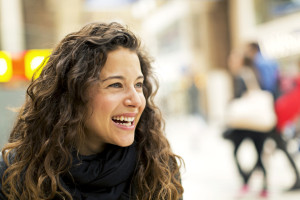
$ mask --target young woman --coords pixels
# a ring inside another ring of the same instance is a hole
[[[163,131],[164,123],[159,110],[154,103],[153,99],[157,89],[157,83],[153,76],[151,69],[151,61],[145,52],[140,48],[140,42],[135,35],[126,28],[117,23],[103,24],[93,23],[85,26],[80,31],[69,34],[63,39],[53,51],[47,63],[38,78],[32,81],[27,90],[26,100],[20,111],[8,142],[2,150],[1,171],[1,199],[15,200],[20,199],[83,199],[87,200],[100,199],[110,200],[127,199],[150,200],[150,199],[173,200],[182,198],[183,188],[180,181],[180,172],[181,158],[173,153]]]

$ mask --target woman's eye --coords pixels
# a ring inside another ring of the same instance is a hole
[[[143,84],[144,83],[140,82],[136,84],[137,89],[138,88],[142,88],[143,86]]]
[[[122,84],[120,83],[112,83],[114,84],[109,85],[109,87],[116,88],[122,88]]]

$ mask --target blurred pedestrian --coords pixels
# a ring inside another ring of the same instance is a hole
[[[163,132],[163,121],[159,110],[153,102],[153,98],[156,92],[156,82],[152,74],[149,56],[140,48],[140,42],[134,34],[125,27],[117,23],[104,24],[98,23],[93,23],[85,26],[80,30],[66,36],[53,51],[49,59],[38,78],[32,81],[27,90],[26,101],[20,111],[14,127],[10,134],[9,141],[2,150],[2,157],[0,163],[1,180],[0,189],[0,196],[2,200],[31,199],[70,199],[83,200],[102,199],[109,200],[142,199],[146,200],[151,199],[170,200],[181,199],[183,188],[180,182],[179,165],[180,158],[172,152],[169,144]]]
[[[300,96],[300,60],[298,60],[298,73],[291,78],[291,83],[289,88],[281,92],[282,94],[276,101],[275,106],[278,118],[277,129],[283,134],[284,134],[286,140],[291,140],[295,139],[298,140],[300,139],[299,134],[299,124],[300,114],[300,100],[299,102]]]
[[[267,190],[267,175],[266,170],[263,164],[262,158],[263,148],[264,143],[269,133],[262,132],[254,130],[244,129],[237,129],[232,127],[228,127],[223,134],[224,137],[232,141],[234,146],[234,160],[243,181],[243,186],[241,190],[241,194],[246,194],[249,189],[249,180],[251,176],[256,169],[262,170],[263,174],[263,184],[260,196],[265,197],[268,195]],[[255,68],[252,66],[250,61],[244,56],[242,51],[232,51],[228,59],[228,63],[229,71],[232,76],[233,82],[233,86],[234,98],[241,98],[244,93],[249,89],[249,83],[247,86],[246,82],[257,82]],[[250,139],[254,144],[257,156],[257,160],[254,166],[248,171],[243,169],[237,155],[242,142],[246,140],[246,139]],[[250,73],[254,76],[249,76]]]
[[[276,148],[282,150],[286,156],[294,172],[295,176],[295,181],[290,190],[300,189],[300,179],[298,170],[296,165],[290,154],[287,149],[287,142],[283,138],[281,132],[275,127],[269,131],[265,132],[254,131],[247,129],[248,130],[234,129],[230,128],[224,132],[224,137],[231,140],[234,145],[234,158],[239,171],[243,179],[244,186],[242,188],[242,193],[248,192],[248,182],[251,175],[255,170],[257,168],[262,170],[264,175],[263,188],[261,192],[261,196],[267,196],[267,172],[263,164],[262,159],[264,142],[269,138],[274,140],[276,144]],[[248,75],[251,69],[251,74],[256,74],[256,78],[258,81],[260,77],[262,77],[256,67],[252,66],[253,62],[248,56],[243,57],[243,54],[239,52],[233,52],[229,57],[229,63],[228,61],[229,70],[233,77],[234,83],[234,97],[239,98],[248,90],[247,86],[245,83],[245,79]],[[255,166],[250,170],[246,173],[242,168],[237,157],[237,153],[241,143],[247,138],[253,141],[257,154],[257,160]],[[266,91],[274,91],[269,89]],[[274,98],[276,93],[273,93]]]
[[[195,75],[191,75],[189,78],[189,85],[187,90],[188,98],[188,113],[197,116],[195,115],[200,115],[200,109],[199,107],[200,101],[199,97],[200,93],[198,88],[196,84],[196,77]]]
[[[255,68],[257,72],[257,76],[261,87],[261,89],[269,91],[273,94],[274,98],[277,98],[279,94],[278,93],[278,84],[279,70],[277,62],[275,60],[268,58],[262,54],[259,44],[256,42],[251,42],[246,45],[245,52],[245,54],[246,58],[250,61]]]

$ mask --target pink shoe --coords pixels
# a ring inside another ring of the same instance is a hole
[[[260,194],[260,197],[263,198],[267,198],[268,196],[268,191],[265,189],[263,189]]]
[[[248,193],[249,189],[249,186],[246,184],[244,185],[243,186],[240,191],[240,195],[246,195],[244,194]]]
[[[241,199],[239,198],[244,198],[247,194],[249,191],[249,186],[246,184],[244,185],[243,186],[240,190],[236,197],[236,198]]]

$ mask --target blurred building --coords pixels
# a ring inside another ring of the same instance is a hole
[[[300,0],[247,0],[243,1],[233,0],[231,2],[233,8],[231,14],[231,22],[232,30],[231,37],[233,46],[241,45],[244,42],[251,40],[255,40],[259,42],[265,55],[273,58],[279,61],[282,72],[294,73],[296,69],[295,65],[295,61],[299,59],[300,55],[300,25],[299,21],[300,13]]]
[[[13,1],[0,0],[0,45],[1,43],[0,49],[5,49],[9,51],[16,51],[23,50],[24,46],[24,36],[23,38],[24,33],[22,5],[21,0],[11,0]]]
[[[1,28],[5,34],[1,34],[1,49],[5,50],[9,47],[15,46],[14,50],[19,50],[52,48],[64,35],[75,30],[87,23],[95,21],[117,21],[126,24],[141,36],[144,43],[155,59],[155,65],[158,76],[161,81],[161,91],[159,97],[162,102],[166,102],[164,107],[166,113],[184,114],[190,112],[188,108],[190,104],[196,105],[197,113],[207,116],[209,112],[207,96],[207,74],[212,69],[225,69],[226,58],[229,51],[228,6],[228,1],[170,0],[131,0],[121,1],[117,0],[109,1],[83,0],[47,0],[43,1],[35,0],[13,0],[9,2],[1,0],[1,4],[6,6],[12,16],[20,16],[16,22],[12,22],[6,15],[7,11],[1,15]],[[21,40],[22,45],[13,45],[13,39],[7,40],[5,36],[14,31]],[[194,96],[199,96],[199,98],[189,98],[187,90],[194,85],[197,90],[191,90]],[[188,102],[192,100],[197,102]],[[21,29],[23,31],[15,31]]]
[[[215,99],[209,98],[212,90],[215,93],[222,93],[222,89],[210,83],[213,77],[218,77],[219,73],[213,73],[211,78],[209,73],[214,70],[223,71],[226,67],[226,61],[230,48],[228,21],[228,1],[206,1],[186,0],[184,1],[161,1],[156,5],[155,9],[149,10],[147,14],[141,12],[139,17],[144,18],[142,25],[143,34],[146,39],[147,46],[151,46],[152,53],[156,60],[156,65],[161,82],[160,98],[166,113],[175,114],[181,114],[196,113],[190,111],[197,109],[197,112],[205,118],[211,119],[212,108],[217,111],[217,107],[212,106]],[[195,85],[198,90],[192,90]],[[198,108],[196,108],[190,105],[198,105]]]
[[[158,99],[163,109],[165,114],[198,114],[211,121],[222,122],[227,101],[230,97],[230,83],[227,73],[227,57],[231,49],[239,47],[248,41],[256,40],[260,43],[265,54],[277,59],[281,64],[283,71],[295,72],[294,62],[299,55],[300,49],[299,35],[300,31],[300,26],[297,20],[300,16],[299,1],[293,0],[220,0],[216,1],[210,0],[114,0],[107,1],[89,0],[8,0],[0,0],[1,9],[0,21],[0,50],[19,51],[30,49],[40,49],[51,48],[67,34],[78,29],[87,23],[97,21],[116,21],[126,24],[134,31],[140,35],[144,44],[155,60],[154,64],[157,75],[160,81],[160,89],[158,95]]]

